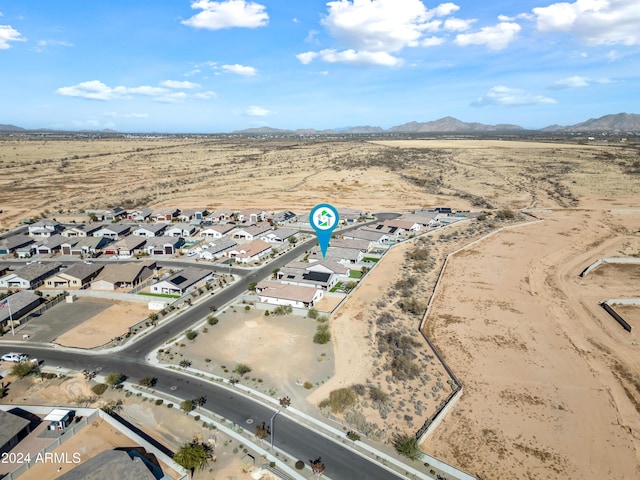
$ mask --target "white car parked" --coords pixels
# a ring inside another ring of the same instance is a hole
[[[10,353],[3,355],[1,358],[2,361],[18,363],[25,361],[28,359],[28,355],[21,353]]]

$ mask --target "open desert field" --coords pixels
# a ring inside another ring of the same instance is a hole
[[[370,142],[360,140],[211,138],[67,141],[15,139],[0,141],[0,223],[6,229],[27,216],[109,206],[255,207],[303,211],[320,202],[372,211],[390,210],[403,211],[426,205],[490,211],[530,209],[542,221],[517,213],[513,219],[499,220],[493,215],[442,230],[428,239],[417,239],[384,258],[331,320],[336,377],[310,393],[309,404],[318,405],[332,389],[357,387],[357,404],[341,418],[365,427],[385,442],[396,432],[414,433],[449,388],[448,380],[423,343],[417,330],[446,255],[500,228],[507,228],[449,258],[425,329],[463,385],[463,395],[445,419],[423,445],[423,450],[486,479],[638,478],[640,474],[640,356],[636,331],[626,334],[596,302],[637,294],[635,272],[602,267],[583,279],[577,276],[584,267],[602,256],[634,255],[640,253],[640,213],[614,213],[610,210],[637,209],[640,204],[640,166],[636,144],[589,145],[529,142],[415,140]],[[409,366],[410,377],[396,378],[388,371]],[[410,357],[401,366],[394,361],[399,355]],[[259,330],[245,324],[246,332]]]

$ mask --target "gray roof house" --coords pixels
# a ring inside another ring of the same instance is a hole
[[[300,267],[298,261],[294,266],[288,265],[281,268],[277,273],[277,278],[283,283],[292,285],[311,286],[325,290],[330,290],[338,281],[337,276],[329,272],[310,271],[305,267],[312,264],[308,264],[304,267]]]
[[[3,454],[9,451],[18,444],[19,441],[30,433],[30,421],[12,413],[0,410],[0,424],[2,427],[0,430],[0,454]]]
[[[104,236],[113,239],[117,239],[128,234],[133,226],[129,224],[121,224],[117,223],[115,224],[110,224],[104,225],[93,233],[93,237],[100,237]]]
[[[93,224],[82,224],[76,225],[72,227],[67,228],[61,232],[61,235],[68,238],[83,237],[88,237],[92,235],[96,231],[100,229],[103,225],[95,223]]]
[[[184,238],[177,236],[161,236],[159,237],[147,238],[146,242],[143,248],[144,252],[150,255],[173,255],[184,243]]]
[[[194,236],[196,232],[198,227],[194,224],[188,223],[174,223],[167,227],[165,231],[164,230],[164,235],[168,236],[179,237],[189,237]]]
[[[6,325],[9,319],[9,310],[11,313],[11,319],[16,320],[27,314],[39,306],[43,302],[42,298],[31,291],[25,290],[21,290],[7,297],[8,304],[8,308],[0,308],[0,327]]]
[[[189,267],[163,280],[162,280],[151,286],[151,293],[183,295],[194,288],[199,284],[213,277],[213,272],[207,270]]]
[[[56,234],[64,229],[62,225],[56,221],[53,220],[43,219],[29,225],[28,228],[29,235],[35,237],[48,237]]]
[[[90,264],[82,262],[78,262],[69,267],[46,279],[45,286],[49,288],[74,289],[79,289],[84,288],[97,276],[104,266],[103,264]]]
[[[58,477],[57,480],[155,480],[157,478],[165,478],[159,465],[151,464],[142,454],[138,453],[136,449],[125,450],[107,450],[102,452],[77,466],[71,470]],[[161,477],[155,477],[153,470],[158,470]]]
[[[152,224],[146,224],[134,229],[132,232],[132,235],[139,236],[150,237],[154,237],[161,236],[167,227],[167,223],[154,223]]]
[[[331,244],[327,250],[326,258],[334,259],[340,263],[347,264],[354,264],[360,262],[364,257],[364,252],[358,249],[338,247],[332,247]],[[319,248],[315,247],[311,251],[309,258],[311,260],[322,260],[323,258]]]
[[[94,254],[104,249],[108,244],[112,242],[112,239],[105,237],[79,237],[77,238],[71,238],[66,242],[61,245],[62,253],[64,255],[85,255]]]
[[[59,271],[61,264],[57,263],[33,263],[24,267],[17,269],[12,273],[0,278],[0,288],[9,288],[34,289],[43,284],[45,279]]]
[[[226,252],[233,250],[237,246],[237,242],[227,237],[222,237],[224,238],[217,239],[207,244],[201,245],[199,252],[199,257],[206,260],[211,260],[220,258],[224,256]]]
[[[156,261],[149,260],[144,262],[131,262],[123,264],[107,264],[95,279],[91,283],[91,290],[100,290],[113,291],[120,288],[133,288],[145,280],[153,275],[156,268]]]
[[[341,236],[346,239],[355,239],[366,240],[374,243],[380,245],[385,245],[392,239],[387,233],[378,231],[368,230],[359,228],[345,233]]]
[[[254,240],[259,238],[264,235],[268,232],[272,230],[272,226],[266,222],[257,225],[253,225],[248,227],[241,228],[237,230],[233,233],[233,238],[239,239]]]
[[[61,245],[69,240],[58,233],[49,237],[43,239],[37,242],[36,249],[36,253],[41,254],[52,254],[57,252],[61,250]]]
[[[279,229],[268,231],[259,237],[262,240],[271,243],[286,243],[290,237],[298,238],[299,231],[295,229],[289,228],[277,228]]]
[[[0,239],[0,255],[4,255],[13,253],[17,251],[18,249],[35,243],[33,238],[22,234],[18,234],[4,239]]]

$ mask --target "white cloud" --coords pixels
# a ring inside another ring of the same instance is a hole
[[[617,60],[620,56],[618,52],[616,50],[612,50],[607,53],[607,59],[612,62]]]
[[[586,77],[578,76],[570,76],[572,77],[567,77],[559,80],[554,83],[554,88],[577,88],[586,87],[590,84],[590,79]]]
[[[165,81],[161,84],[171,88],[142,85],[144,86],[129,87],[121,86],[111,87],[98,80],[94,80],[79,83],[77,85],[58,88],[55,93],[60,95],[87,99],[92,100],[107,101],[121,99],[131,99],[134,95],[138,95],[154,97],[153,100],[162,103],[179,103],[191,98],[204,99],[216,98],[215,92],[209,91],[190,94],[180,91],[174,91],[178,88],[189,89],[198,88],[199,85],[189,82]]]
[[[274,113],[262,107],[256,106],[251,106],[247,109],[246,114],[250,116],[267,116]]]
[[[479,32],[464,34],[458,34],[455,39],[456,44],[463,47],[470,45],[485,45],[491,50],[497,51],[506,48],[512,41],[516,39],[517,35],[521,28],[518,23],[506,22],[501,22],[496,25],[489,27],[483,27]]]
[[[570,33],[582,39],[589,45],[640,45],[640,6],[637,0],[577,0],[572,3],[564,2],[552,4],[546,7],[539,7],[532,10],[535,17],[537,29],[541,32],[563,32]]]
[[[469,19],[465,20],[456,18],[449,18],[444,21],[443,28],[448,31],[462,32],[468,30],[472,24],[477,21],[474,19]]]
[[[245,76],[252,76],[256,75],[257,71],[254,67],[246,66],[238,64],[231,65],[221,65],[221,69],[228,73],[232,73]]]
[[[230,0],[218,2],[207,0],[198,0],[191,3],[191,9],[203,10],[190,18],[181,23],[192,27],[213,30],[236,27],[256,28],[267,24],[269,19],[265,6],[254,2],[248,2],[244,0]]]
[[[317,52],[305,52],[297,55],[298,60],[306,65],[316,58],[332,63],[338,62],[359,65],[379,65],[391,67],[401,65],[404,61],[396,55],[406,47],[432,46],[441,44],[446,40],[435,37],[426,37],[425,33],[438,31],[444,26],[451,31],[463,31],[474,20],[448,19],[443,18],[457,11],[460,7],[450,2],[441,4],[429,10],[421,0],[336,0],[327,2],[328,12],[320,22],[338,43],[341,49],[327,49]]]
[[[488,91],[485,95],[472,102],[472,105],[477,106],[493,105],[508,106],[543,105],[555,104],[558,102],[551,98],[531,93],[521,89],[505,87],[506,86],[495,86]]]
[[[145,119],[149,117],[150,116],[146,113],[128,113],[120,114],[116,112],[106,112],[105,111],[104,116],[112,118],[138,119]]]
[[[160,83],[162,86],[173,89],[193,89],[201,87],[199,84],[187,81],[166,80]]]
[[[205,91],[205,92],[201,92],[193,94],[193,97],[199,99],[209,99],[216,98],[218,97],[215,91]]]
[[[12,27],[8,25],[0,25],[0,49],[9,49],[12,45],[8,42],[26,41],[26,39],[16,30]]]
[[[358,51],[351,49],[340,51],[333,49],[326,49],[319,52],[307,52],[299,54],[296,56],[301,63],[306,64],[310,63],[313,59],[317,57],[328,63],[344,63],[356,65],[364,65],[399,66],[404,62],[401,59],[383,51]]]

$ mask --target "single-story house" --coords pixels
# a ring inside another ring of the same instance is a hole
[[[106,236],[104,237],[83,237],[70,239],[61,245],[62,255],[90,255],[92,256],[102,251],[108,245],[113,241]]]
[[[0,255],[6,255],[11,254],[17,251],[18,249],[35,243],[33,238],[22,234],[11,236],[6,238],[0,239]]]
[[[16,252],[18,258],[28,258],[37,253],[36,246],[36,244],[29,244],[31,245],[26,245],[18,248],[15,250],[15,254]]]
[[[179,215],[180,212],[179,209],[171,208],[166,209],[158,209],[153,211],[151,217],[154,221],[159,222],[170,222]]]
[[[218,239],[222,237],[233,230],[236,226],[233,224],[221,224],[219,225],[215,225],[209,226],[200,230],[199,235],[202,237]]]
[[[131,256],[142,252],[144,246],[147,241],[147,237],[133,236],[128,236],[120,239],[105,247],[104,250],[105,255],[114,255]]]
[[[151,292],[161,294],[170,294],[183,295],[191,290],[195,289],[200,284],[205,282],[213,277],[213,272],[207,270],[189,267],[182,270],[167,278],[156,283],[151,286]]]
[[[221,258],[227,255],[227,252],[237,247],[237,242],[231,239],[225,237],[201,246],[199,252],[199,257],[206,260],[211,260]]]
[[[180,237],[190,237],[195,235],[197,231],[198,227],[196,225],[188,223],[176,223],[167,227],[164,233],[165,236]]]
[[[283,283],[294,285],[311,286],[325,290],[330,290],[338,281],[338,277],[332,273],[315,271],[310,271],[305,267],[311,264],[308,264],[304,267],[298,266],[300,262],[295,262],[294,265],[289,264],[281,268],[277,273],[277,278]]]
[[[247,208],[240,210],[237,214],[237,220],[242,223],[255,223],[265,221],[268,215],[266,211],[258,209]]]
[[[174,255],[179,248],[184,244],[184,240],[182,237],[164,236],[148,238],[144,247],[144,252],[150,255]]]
[[[257,239],[259,240],[254,240],[246,244],[237,246],[236,248],[228,252],[229,257],[234,258],[236,262],[245,263],[256,261],[268,255],[272,252],[272,246],[264,241]]]
[[[62,231],[64,227],[56,221],[52,220],[43,219],[33,223],[28,226],[28,234],[33,237],[49,237],[58,233]]]
[[[107,237],[116,240],[130,233],[132,225],[128,224],[120,224],[116,223],[112,224],[104,225],[99,229],[92,233],[94,237]]]
[[[410,221],[408,222],[418,223],[423,228],[433,228],[438,226],[441,224],[438,220],[439,212],[429,212],[420,210],[419,213],[411,214],[406,214],[402,216],[399,220]]]
[[[264,224],[253,225],[248,227],[242,228],[237,229],[233,234],[233,238],[240,239],[252,240],[257,239],[264,235],[272,230],[272,226],[268,223],[262,223]]]
[[[90,458],[86,461],[76,466],[67,472],[57,477],[57,480],[82,480],[89,479],[93,480],[104,479],[131,480],[155,480],[158,478],[169,478],[155,462],[151,461],[146,457],[150,454],[141,454],[138,448],[132,448],[128,450],[105,450]],[[159,472],[157,477],[154,472]]]
[[[0,278],[0,288],[4,288],[11,289],[15,288],[24,289],[34,289],[43,284],[46,278],[60,271],[61,263],[33,263],[17,269],[12,273]]]
[[[231,221],[234,217],[234,213],[231,209],[223,208],[213,212],[207,217],[212,221],[218,223]]]
[[[289,306],[300,308],[312,308],[324,295],[324,290],[308,286],[293,285],[270,281],[265,281],[257,283],[256,292],[259,296],[260,302],[277,305]]]
[[[167,223],[154,223],[152,224],[143,225],[137,228],[132,231],[132,235],[136,236],[151,237],[155,237],[163,235],[167,227]]]
[[[9,319],[9,310],[11,313],[11,319],[16,320],[27,314],[38,307],[43,301],[43,299],[32,291],[28,290],[21,290],[7,297],[8,307],[6,308],[0,308],[0,327],[7,326]]]
[[[49,255],[61,251],[61,245],[69,240],[61,235],[57,234],[46,238],[36,243],[36,253],[41,254]]]
[[[126,216],[127,220],[132,220],[138,222],[147,222],[150,217],[152,213],[152,210],[146,207],[142,207],[142,208],[128,212]]]
[[[203,220],[207,213],[206,209],[201,209],[191,208],[189,209],[185,209],[180,211],[180,213],[177,217],[178,221],[187,223],[192,222],[199,222]]]
[[[330,246],[332,247],[357,249],[362,251],[366,253],[369,250],[370,242],[362,239],[358,239],[332,238],[330,241]]]
[[[297,239],[299,235],[299,231],[295,229],[287,228],[277,228],[279,229],[269,231],[259,237],[262,240],[271,243],[282,244],[286,243],[290,237],[296,238]]]
[[[12,413],[0,410],[0,425],[2,425],[2,429],[0,429],[0,454],[5,454],[11,450],[24,438],[30,433],[30,429],[31,421]]]
[[[117,206],[112,208],[111,208],[102,212],[102,220],[106,222],[113,222],[119,220],[127,216],[127,211],[121,207]]]
[[[50,288],[65,289],[80,289],[88,287],[90,282],[98,276],[99,272],[103,269],[104,265],[81,262],[78,262],[67,268],[48,278],[45,282],[46,287]]]
[[[269,219],[270,222],[274,224],[279,224],[290,223],[295,222],[297,218],[297,214],[291,211],[282,211],[280,212],[275,212]]]
[[[363,212],[354,209],[346,208],[337,208],[339,216],[341,222],[346,223],[353,223],[357,222],[360,218],[364,216]]]
[[[61,235],[68,238],[83,238],[87,237],[92,236],[94,232],[100,229],[103,225],[95,223],[93,224],[82,224],[67,228],[61,232]]]
[[[156,261],[146,261],[144,262],[132,262],[121,264],[110,263],[105,266],[96,278],[91,283],[91,290],[102,290],[113,291],[120,288],[129,289],[135,287],[153,275],[156,269]]]
[[[326,254],[326,258],[334,259],[340,263],[347,264],[355,264],[361,262],[364,257],[364,252],[358,249],[339,247],[333,247],[330,245],[327,250]],[[309,258],[310,261],[318,260],[319,261],[323,259],[321,251],[317,248],[312,249]]]
[[[393,237],[405,237],[419,232],[422,228],[420,224],[415,222],[397,219],[392,220],[386,220],[370,227],[365,227],[366,230],[371,230],[385,233]]]
[[[344,239],[353,239],[366,240],[374,244],[379,246],[388,244],[391,239],[389,235],[383,232],[362,229],[361,227],[357,229],[346,232],[342,235]]]
[[[329,257],[320,261],[310,262],[306,269],[310,271],[317,272],[333,273],[334,275],[339,276],[345,278],[349,277],[351,271],[350,267],[346,264],[341,263],[335,259]]]

